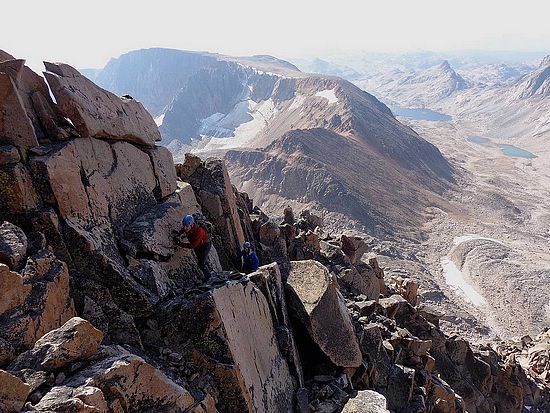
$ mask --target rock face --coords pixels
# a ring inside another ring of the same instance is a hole
[[[0,411],[8,413],[16,413],[21,410],[25,402],[29,392],[30,386],[6,371],[0,370]]]
[[[353,327],[342,296],[339,291],[335,280],[321,264],[315,261],[292,262],[289,276],[287,282],[288,293],[290,304],[301,321],[306,327],[312,339],[330,359],[336,366],[347,367],[358,367],[361,363],[362,358],[358,343],[354,333]],[[326,314],[331,314],[330,318],[326,318]]]
[[[240,268],[240,260],[238,253],[245,240],[237,208],[236,200],[226,166],[221,160],[210,158],[202,162],[190,154],[186,158],[186,162],[179,169],[179,177],[192,185],[202,209],[215,228],[213,243],[220,257],[220,262],[224,268]],[[195,211],[187,211],[191,213]]]
[[[292,412],[293,396],[296,384],[290,373],[288,365],[280,351],[268,304],[263,294],[250,283],[244,285],[233,282],[185,301],[178,301],[167,304],[162,334],[170,349],[184,356],[188,356],[211,373],[218,384],[219,394],[217,408],[222,412],[238,411],[255,412]]]
[[[543,98],[550,96],[550,57],[546,56],[542,61],[539,67],[534,71],[518,81],[515,87],[517,95],[521,99],[536,97],[538,96]]]
[[[90,137],[110,139],[119,139],[150,147],[154,147],[155,141],[160,140],[160,134],[151,116],[140,103],[129,97],[120,98],[100,88],[69,65],[63,64],[46,63],[46,78],[58,103],[71,120],[82,137]]]
[[[0,290],[0,295],[2,304],[0,314],[0,338],[10,343],[13,348],[19,351],[29,348],[41,337],[49,331],[60,326],[75,315],[73,301],[69,295],[69,274],[66,264],[56,259],[48,250],[42,250],[28,258],[27,263],[21,274],[9,271],[6,266],[0,266],[1,283],[7,287]],[[7,361],[12,357],[6,357]]]

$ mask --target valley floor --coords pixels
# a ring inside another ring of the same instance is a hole
[[[550,325],[550,153],[542,140],[517,143],[537,156],[532,159],[505,156],[496,145],[486,146],[467,141],[466,137],[483,134],[474,124],[463,122],[451,123],[399,119],[411,126],[423,137],[438,147],[442,152],[462,172],[455,191],[448,194],[450,209],[446,211],[433,207],[426,211],[427,221],[423,229],[426,237],[419,248],[422,265],[403,261],[404,271],[419,273],[425,303],[439,307],[446,313],[444,327],[449,331],[456,330],[472,339],[503,339],[526,334],[536,334]],[[388,261],[387,267],[396,267]],[[511,142],[499,142],[493,139],[494,144]]]

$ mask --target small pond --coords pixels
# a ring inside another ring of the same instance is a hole
[[[519,157],[524,158],[531,159],[536,157],[537,156],[528,151],[512,145],[503,144],[499,144],[498,146],[505,155],[512,157]]]
[[[513,145],[505,144],[497,144],[498,148],[501,150],[504,155],[511,157],[519,157],[528,159],[532,159],[536,157],[533,153]],[[470,142],[484,146],[488,146],[492,144],[491,140],[487,138],[479,136],[470,136],[465,139]]]
[[[445,121],[443,122],[451,121],[452,117],[448,115],[433,111],[429,109],[423,108],[409,108],[393,107],[392,110],[395,116],[401,116],[409,118],[416,120],[439,121]]]

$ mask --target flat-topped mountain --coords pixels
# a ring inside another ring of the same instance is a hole
[[[165,143],[178,161],[187,151],[223,155],[231,149],[228,159],[231,173],[239,187],[255,188],[251,195],[261,204],[273,196],[318,206],[333,213],[352,208],[356,222],[371,229],[382,227],[383,222],[413,226],[419,225],[422,206],[437,203],[435,192],[440,193],[452,182],[452,169],[437,148],[425,141],[412,130],[398,122],[387,107],[375,98],[349,82],[336,77],[305,74],[289,63],[267,56],[257,56],[238,58],[211,54],[158,49],[131,52],[111,62],[95,77],[99,84],[120,94],[129,94],[141,100],[156,117]],[[284,157],[284,163],[276,165],[278,181],[270,174],[262,174],[250,150],[261,153],[268,163]],[[309,180],[307,186],[285,177],[292,169],[321,176],[326,185],[316,186],[319,179]],[[407,198],[407,213],[394,213],[387,201],[396,204]],[[326,186],[343,188],[334,194],[324,190]],[[155,94],[155,87],[160,91],[155,99],[149,96]],[[144,77],[151,80],[146,88]],[[291,198],[292,192],[301,196]]]

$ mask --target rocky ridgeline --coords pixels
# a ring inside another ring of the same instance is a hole
[[[0,409],[4,412],[348,412],[495,412],[548,412],[548,334],[513,346],[473,348],[459,337],[446,337],[438,327],[438,316],[417,303],[417,285],[409,279],[394,279],[388,287],[375,259],[363,260],[368,245],[360,238],[350,235],[331,236],[323,231],[322,219],[304,210],[297,218],[288,207],[280,224],[270,219],[232,186],[223,161],[187,155],[184,163],[174,167],[170,152],[154,143],[160,138],[151,116],[129,96],[120,98],[99,88],[68,65],[47,63],[45,75],[57,103],[52,102],[45,81],[7,53],[0,54]],[[214,247],[208,261],[216,274],[201,284],[194,254],[175,246],[171,237],[183,214],[201,210],[214,225]],[[238,267],[237,247],[245,239],[253,241],[264,266],[248,277],[234,270]]]

